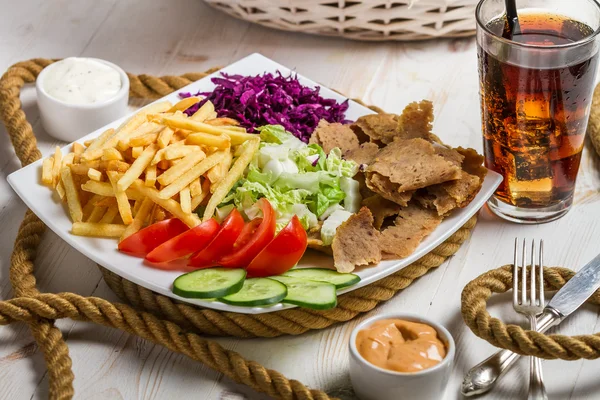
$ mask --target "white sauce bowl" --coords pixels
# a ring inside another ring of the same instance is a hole
[[[45,90],[44,79],[56,64],[52,64],[42,70],[36,81],[37,100],[43,127],[47,133],[56,138],[68,142],[72,142],[109,123],[124,116],[128,111],[129,81],[126,73],[119,67],[111,62],[94,58],[85,58],[102,63],[114,69],[119,73],[121,80],[121,88],[113,97],[96,103],[86,104],[71,104],[58,99],[52,96]]]
[[[429,319],[412,314],[397,312],[390,312],[381,314],[364,320],[352,331],[349,344],[350,356],[349,365],[351,381],[356,395],[362,400],[396,400],[400,399],[421,400],[431,400],[443,398],[453,365],[455,354],[455,343],[450,333],[441,325]],[[370,326],[375,322],[384,319],[398,319],[426,324],[434,328],[438,332],[438,337],[446,346],[447,354],[441,362],[433,367],[416,372],[408,373],[398,372],[381,368],[370,363],[358,352],[356,341],[358,332]]]

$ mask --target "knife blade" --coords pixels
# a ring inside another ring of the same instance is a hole
[[[559,313],[563,319],[579,308],[600,287],[600,254],[589,262],[568,281],[557,293],[548,304],[545,308],[550,308]]]
[[[576,310],[600,288],[600,253],[577,272],[555,295],[545,308],[543,312],[537,319],[538,332],[544,332],[553,326],[557,325]],[[471,396],[485,393],[493,388],[502,375],[511,368],[521,356],[508,350],[501,350],[468,371],[461,386],[462,395]]]

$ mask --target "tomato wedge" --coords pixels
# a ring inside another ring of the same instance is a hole
[[[163,263],[175,260],[205,248],[213,239],[219,228],[219,224],[215,219],[211,218],[197,226],[184,232],[160,245],[145,256],[146,260],[153,263]]]
[[[247,269],[248,276],[255,277],[263,277],[283,274],[297,264],[307,248],[307,234],[297,216],[294,215],[288,225],[280,231],[277,235],[251,262]]]
[[[262,211],[263,217],[250,221],[246,226],[234,244],[232,251],[234,253],[221,257],[217,262],[217,264],[224,267],[237,268],[246,268],[252,260],[273,238],[275,234],[275,227],[276,223],[273,209],[267,199],[263,198],[256,203]]]
[[[178,219],[172,218],[152,224],[145,228],[128,237],[119,243],[118,248],[120,251],[133,256],[144,257],[158,246],[170,239],[188,230],[188,226]]]
[[[215,237],[207,247],[193,254],[189,260],[188,265],[198,269],[211,267],[217,265],[216,261],[225,254],[229,253],[244,227],[244,219],[237,209],[234,208],[223,222],[219,231]]]

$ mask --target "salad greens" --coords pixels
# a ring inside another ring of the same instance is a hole
[[[224,216],[235,206],[250,219],[260,216],[260,210],[254,205],[259,198],[267,197],[277,215],[277,231],[283,228],[293,216],[297,215],[306,231],[319,225],[319,220],[324,221],[323,226],[327,228],[323,235],[324,242],[330,244],[337,227],[359,209],[361,200],[358,182],[351,178],[358,172],[358,166],[354,161],[344,160],[339,149],[334,149],[327,155],[319,145],[305,143],[279,125],[267,125],[256,129],[260,132],[261,146],[246,171],[245,177],[238,182],[222,202],[217,212],[218,219]]]

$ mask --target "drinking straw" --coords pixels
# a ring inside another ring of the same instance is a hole
[[[516,0],[505,0],[506,15],[507,19],[507,23],[503,32],[503,37],[512,40],[515,35],[520,35],[521,32],[518,17],[516,4]]]

